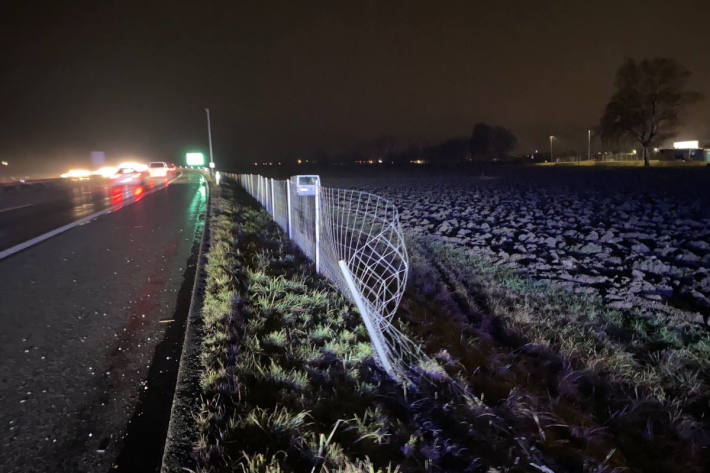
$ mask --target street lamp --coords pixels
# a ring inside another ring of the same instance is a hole
[[[588,160],[591,160],[591,129],[588,129]]]
[[[553,157],[553,139],[556,138],[552,135],[549,136],[550,146],[550,160],[552,163]]]
[[[212,145],[211,132],[210,113],[209,108],[205,108],[207,119],[208,137],[209,141],[210,161],[209,166],[210,170],[210,174],[213,175],[215,166],[213,158],[213,150]]]

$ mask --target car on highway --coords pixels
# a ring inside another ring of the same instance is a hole
[[[133,167],[120,167],[112,177],[110,178],[113,185],[127,185],[131,186],[144,185],[148,184],[148,173],[145,171],[141,171]]]
[[[167,177],[169,168],[168,163],[161,161],[159,162],[150,162],[148,166],[148,171],[151,178],[162,178]]]
[[[167,162],[168,169],[168,173],[176,174],[178,169],[176,165],[174,163],[170,162],[168,164]]]

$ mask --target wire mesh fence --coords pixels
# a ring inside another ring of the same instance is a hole
[[[259,201],[291,239],[316,264],[316,270],[335,283],[343,295],[357,305],[369,333],[377,360],[390,375],[401,380],[407,378],[406,365],[421,354],[417,346],[395,328],[392,321],[405,290],[408,270],[408,257],[396,207],[390,202],[376,195],[359,191],[321,187],[318,176],[295,176],[287,181],[275,180],[256,175],[240,174],[237,179],[244,189]]]

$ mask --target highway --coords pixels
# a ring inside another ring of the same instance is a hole
[[[206,192],[201,175],[188,172],[169,184],[143,189],[137,199],[133,188],[119,194],[94,183],[78,183],[39,190],[32,199],[0,200],[0,251],[105,209],[113,210],[0,260],[0,424],[0,472],[156,471],[160,458],[194,274],[195,257],[204,219]]]
[[[144,194],[154,192],[168,185],[172,178],[151,179],[146,185],[136,186],[114,186],[107,184],[105,179],[97,178],[85,181],[53,180],[30,185],[0,186],[0,252],[62,226],[112,207],[118,208],[139,198]],[[0,259],[4,256],[0,253]]]

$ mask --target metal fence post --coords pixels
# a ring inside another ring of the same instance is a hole
[[[361,317],[366,327],[376,354],[382,366],[389,375],[395,379],[399,379],[395,373],[390,360],[389,351],[386,346],[382,332],[377,329],[373,320],[371,320],[371,315],[368,311],[357,288],[345,260],[340,260],[338,264],[346,282],[352,298],[361,314]]]
[[[275,206],[274,191],[274,180],[275,179],[271,178],[271,199],[272,211],[271,213],[273,218],[277,217],[276,216]]]
[[[320,183],[316,183],[315,204],[315,259],[316,273],[320,274],[320,207]]]
[[[292,213],[291,209],[290,186],[290,179],[287,179],[286,182],[287,205],[287,217],[288,225],[287,223],[288,235],[289,239],[292,239]]]

